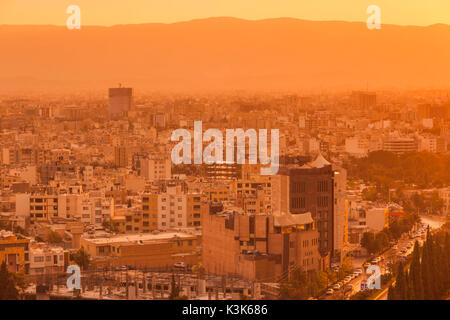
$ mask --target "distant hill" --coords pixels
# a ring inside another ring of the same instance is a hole
[[[450,87],[450,26],[439,24],[426,27],[383,25],[381,30],[368,30],[365,23],[308,21],[286,18],[251,21],[232,18],[211,18],[170,24],[157,23],[106,27],[86,26],[79,30],[70,30],[61,26],[0,26],[0,90],[19,89],[51,89],[55,88],[76,89],[99,89],[116,85],[120,82],[138,89],[171,90],[227,90],[244,89],[282,90],[340,88],[355,89],[364,88],[368,80],[371,88],[390,87]]]

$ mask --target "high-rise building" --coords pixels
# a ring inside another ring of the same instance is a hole
[[[310,214],[296,215],[288,213],[260,214],[251,214],[239,208],[230,208],[223,210],[211,207],[209,213],[204,215],[202,219],[203,235],[203,248],[202,263],[207,272],[222,275],[237,274],[246,279],[253,280],[263,280],[269,282],[275,282],[283,278],[287,278],[296,267],[306,271],[320,270],[322,263],[318,248],[318,233],[314,228],[314,224]]]
[[[133,109],[133,88],[124,88],[120,87],[118,88],[109,88],[109,106],[108,113],[111,118],[121,117],[127,114],[127,112]]]
[[[127,167],[128,165],[128,157],[126,148],[118,146],[114,148],[114,163],[115,167]]]
[[[334,250],[334,231],[335,181],[335,173],[331,164],[320,154],[315,160],[302,166],[292,165],[280,168],[279,174],[272,179],[272,210],[284,212],[289,212],[295,215],[300,214],[311,213],[312,218],[319,233],[319,250],[323,258],[330,257]],[[331,262],[327,259],[323,259],[324,264]],[[322,268],[328,267],[323,264]]]
[[[358,108],[364,109],[377,106],[376,105],[377,101],[375,92],[357,91],[353,91],[351,97],[351,101],[353,106],[360,107]]]

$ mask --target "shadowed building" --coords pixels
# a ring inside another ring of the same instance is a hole
[[[133,88],[124,88],[121,87],[117,88],[109,88],[109,107],[108,111],[110,118],[119,118],[124,116],[133,109]]]
[[[288,213],[260,214],[250,214],[238,208],[222,210],[212,207],[209,213],[203,216],[203,266],[207,272],[220,275],[227,275],[236,274],[250,280],[274,282],[287,277],[294,269],[298,267],[305,271],[319,270],[321,263],[320,255],[318,251],[318,233],[314,228],[314,224],[310,214],[296,215]]]

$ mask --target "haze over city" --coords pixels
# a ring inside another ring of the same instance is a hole
[[[281,314],[294,305],[288,300],[450,300],[450,40],[450,1],[338,1],[162,0],[96,1],[23,1],[1,0],[0,17],[0,300],[145,300],[149,307],[162,308],[168,318],[207,316],[212,318],[251,314],[263,317]],[[284,300],[278,310],[270,300]],[[222,310],[211,301],[228,303]],[[170,308],[162,306],[161,300],[171,300]]]

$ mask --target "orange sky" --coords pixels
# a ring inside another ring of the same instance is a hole
[[[183,0],[38,0],[0,0],[0,24],[44,24],[65,25],[67,19],[66,8],[73,4],[80,6],[82,15],[82,25],[108,25],[153,22],[175,22],[207,17],[228,16],[249,19],[259,19],[279,17],[290,17],[313,20],[330,20],[363,21],[367,20],[366,8],[370,5],[378,5],[382,11],[382,23],[406,25],[428,25],[436,23],[450,24],[450,0],[313,0]]]

